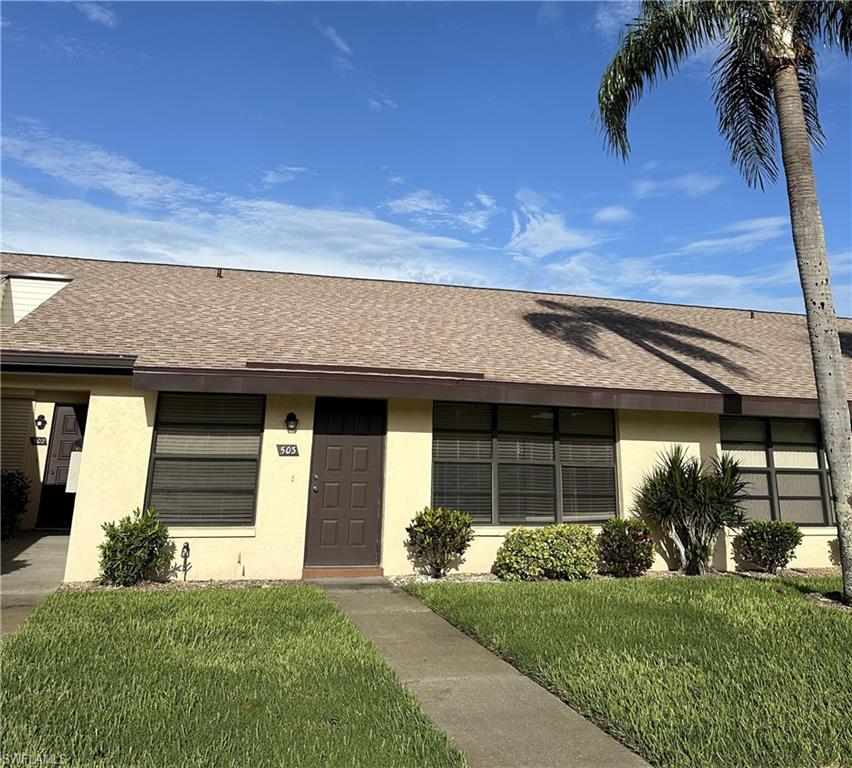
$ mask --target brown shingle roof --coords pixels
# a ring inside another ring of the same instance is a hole
[[[478,372],[498,381],[608,388],[688,392],[735,392],[745,395],[814,398],[815,392],[804,316],[513,291],[228,269],[218,279],[217,269],[14,254],[2,255],[5,273],[58,273],[74,278],[71,283],[15,326],[2,328],[3,350],[138,355],[137,366],[246,370],[246,362],[299,363]],[[852,320],[840,320],[845,346],[852,344]],[[852,352],[846,351],[846,377],[852,382]]]

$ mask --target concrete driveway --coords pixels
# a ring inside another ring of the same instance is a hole
[[[13,539],[2,544],[2,567],[0,574],[0,632],[4,638],[21,624],[43,598],[57,589],[63,581],[69,537],[66,533],[22,531]]]

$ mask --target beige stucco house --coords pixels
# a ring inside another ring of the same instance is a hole
[[[663,449],[677,442],[704,459],[728,449],[739,457],[749,480],[748,512],[752,517],[795,520],[806,535],[793,565],[812,567],[831,565],[837,545],[819,427],[804,316],[475,288],[239,270],[5,254],[2,258],[2,467],[25,471],[34,486],[23,527],[71,527],[66,581],[96,578],[101,525],[143,505],[156,505],[179,549],[190,543],[191,579],[291,579],[329,573],[401,574],[413,569],[404,545],[405,525],[427,503],[461,508],[474,516],[476,536],[461,570],[487,572],[509,527],[561,521],[598,525],[609,517],[630,514],[636,486]],[[714,554],[717,568],[735,567],[729,539]],[[852,320],[840,320],[845,341],[852,339]]]

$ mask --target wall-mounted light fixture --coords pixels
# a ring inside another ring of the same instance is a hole
[[[294,412],[288,412],[285,418],[285,424],[286,428],[289,433],[295,433],[299,424],[299,420]]]
[[[47,423],[47,421],[44,415],[41,414],[36,417],[35,423],[36,427],[40,430],[44,429]]]

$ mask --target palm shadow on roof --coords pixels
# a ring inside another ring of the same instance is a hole
[[[544,311],[525,314],[524,319],[530,326],[546,336],[560,341],[586,354],[601,359],[611,359],[600,348],[600,336],[606,332],[616,335],[714,390],[725,395],[737,395],[737,391],[697,366],[704,364],[719,367],[736,377],[748,380],[752,378],[746,367],[732,360],[727,355],[706,346],[710,343],[748,352],[755,351],[747,345],[687,324],[645,316],[607,306],[583,306],[539,298],[536,302]]]

